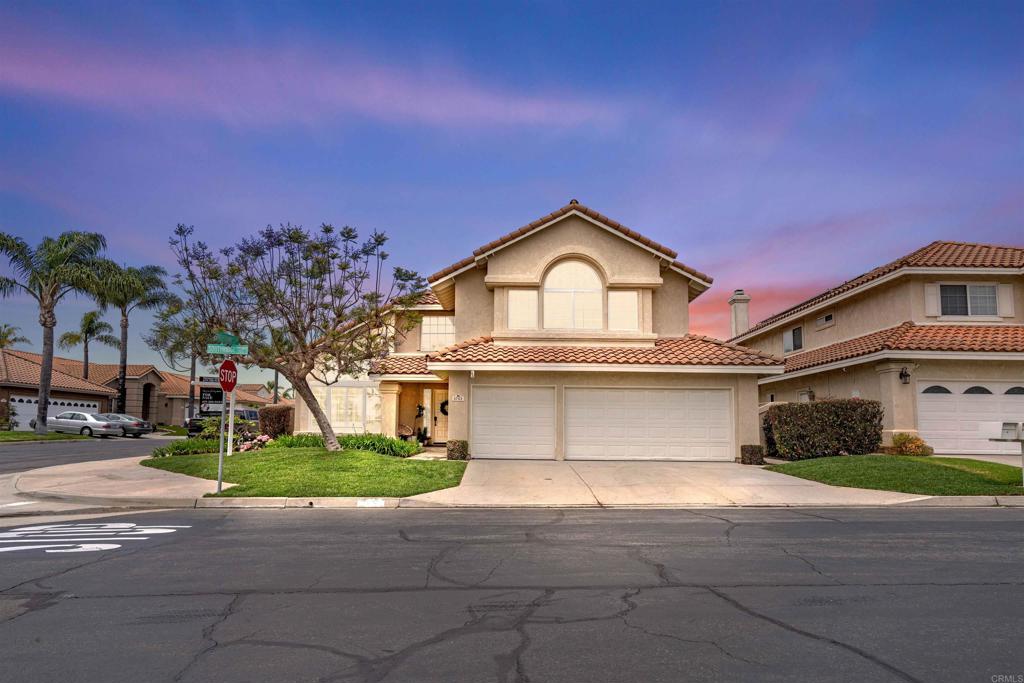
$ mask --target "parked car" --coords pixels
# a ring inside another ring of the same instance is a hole
[[[78,434],[89,436],[99,436],[103,438],[121,434],[121,425],[104,419],[98,415],[74,411],[66,411],[54,416],[47,416],[47,427],[48,431]],[[33,418],[30,423],[31,428],[35,428],[36,422]]]
[[[154,432],[154,427],[151,423],[130,415],[125,414],[106,413],[96,415],[102,419],[107,420],[119,426],[121,430],[121,436],[130,436],[137,438],[144,434]]]
[[[189,437],[193,437],[199,434],[203,430],[205,421],[211,417],[219,419],[220,413],[207,413],[206,415],[198,417],[194,417],[186,421],[185,427]],[[236,421],[243,420],[258,422],[259,417],[257,409],[247,408],[236,408],[234,412]]]

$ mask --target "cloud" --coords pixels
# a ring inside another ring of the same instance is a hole
[[[746,293],[751,296],[750,309],[750,323],[755,323],[824,291],[838,283],[819,279],[810,279],[787,284],[778,284],[767,281],[763,284],[745,288]],[[705,335],[720,339],[727,339],[731,336],[731,312],[728,302],[733,290],[716,285],[716,288],[698,297],[689,307],[691,333]]]
[[[228,46],[212,48],[154,52],[110,48],[96,43],[51,40],[43,33],[21,26],[0,30],[0,91],[46,97],[141,116],[159,116],[162,112],[213,119],[242,128],[295,123],[310,124],[349,115],[378,121],[448,127],[487,126],[603,127],[615,124],[624,114],[621,104],[560,91],[519,92],[475,79],[450,66],[394,67],[361,56],[315,47],[252,48]]]

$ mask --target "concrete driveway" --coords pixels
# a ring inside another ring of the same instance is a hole
[[[735,463],[682,462],[471,460],[460,486],[413,497],[421,501],[460,506],[697,506],[778,505],[813,506],[887,505],[922,499],[920,495],[830,486]]]

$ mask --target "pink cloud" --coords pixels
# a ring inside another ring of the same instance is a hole
[[[755,323],[771,315],[803,301],[839,283],[816,279],[788,284],[763,284],[745,288],[746,293],[751,296],[750,309],[750,323]],[[731,314],[728,301],[734,289],[717,286],[713,289],[702,295],[691,304],[689,309],[691,333],[705,335],[720,339],[728,339],[731,335]]]
[[[558,91],[524,93],[480,82],[451,67],[400,68],[382,65],[364,57],[321,49],[293,48],[257,49],[233,47],[154,54],[114,50],[100,45],[52,40],[23,26],[0,31],[0,90],[75,102],[85,105],[150,116],[165,111],[219,120],[231,126],[247,127],[291,123],[308,124],[347,115],[391,122],[447,126],[483,125],[607,126],[615,123],[624,115],[620,105]]]

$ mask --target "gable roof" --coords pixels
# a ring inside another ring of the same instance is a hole
[[[29,387],[38,387],[41,374],[41,366],[39,362],[24,356],[35,356],[37,355],[6,349],[0,351],[0,385],[5,385]],[[110,388],[63,372],[55,366],[51,373],[51,390],[106,395],[113,395],[117,392]]]
[[[682,337],[658,339],[652,347],[543,346],[496,345],[491,337],[474,338],[432,353],[427,358],[427,367],[432,370],[435,365],[484,363],[489,364],[588,364],[647,366],[747,366],[781,370],[783,360],[769,354],[699,335],[687,335]]]
[[[190,381],[188,376],[163,370],[160,375],[164,378],[159,392],[168,397],[179,398],[188,398],[190,391]],[[263,385],[251,384],[236,384],[236,402],[252,404],[269,404],[272,399],[259,394],[252,388]]]
[[[787,356],[785,360],[786,373],[789,373],[884,351],[929,351],[995,353],[1024,353],[1024,325],[920,325],[908,321],[900,325],[807,351]]]
[[[89,381],[100,384],[106,384],[116,379],[119,371],[118,364],[91,363],[89,365]],[[53,363],[53,368],[63,373],[77,377],[83,377],[83,361],[54,356]],[[126,378],[133,378],[141,377],[149,372],[156,372],[159,376],[160,372],[153,364],[128,364],[126,370]],[[42,355],[30,352],[17,350],[10,350],[16,355],[37,364],[41,363]]]
[[[427,278],[428,283],[432,284],[474,263],[478,257],[496,250],[569,214],[576,213],[596,221],[627,238],[634,241],[666,258],[673,266],[707,285],[711,284],[713,280],[710,276],[686,265],[677,260],[678,253],[670,248],[661,244],[586,206],[573,199],[566,205],[549,214],[510,232],[474,250],[473,254],[433,274]]]
[[[744,339],[784,319],[872,282],[903,268],[997,268],[1024,269],[1024,248],[975,243],[947,241],[936,241],[882,266],[876,268],[771,316],[761,321],[742,334],[736,335],[733,340]]]

